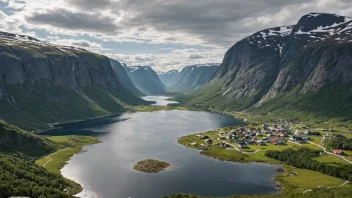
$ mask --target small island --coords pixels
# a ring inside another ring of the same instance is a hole
[[[148,160],[143,160],[138,162],[134,167],[134,169],[140,171],[148,173],[157,173],[164,170],[171,165],[165,162],[160,161],[151,159],[146,159]]]

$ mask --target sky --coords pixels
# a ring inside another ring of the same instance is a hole
[[[295,24],[303,15],[313,12],[319,12],[332,13],[347,16],[352,16],[352,0],[202,0],[70,0],[0,0],[0,31],[4,31],[32,36],[44,41],[55,43],[59,45],[68,45],[86,48],[88,50],[108,56],[128,65],[148,65],[158,72],[175,69],[179,70],[188,65],[211,63],[221,63],[227,50],[238,41],[260,30],[272,27]]]

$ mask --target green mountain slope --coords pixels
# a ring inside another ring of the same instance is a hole
[[[187,104],[220,111],[247,111],[259,114],[267,114],[290,118],[304,118],[313,120],[326,121],[331,119],[343,121],[351,120],[352,92],[352,69],[351,65],[352,51],[352,18],[340,16],[332,14],[313,13],[305,15],[294,25],[271,28],[260,31],[243,39],[230,48],[226,53],[222,63],[213,80],[192,94],[181,98]]]
[[[64,145],[59,144],[48,139],[20,129],[17,127],[9,124],[1,120],[0,121],[0,153],[19,153],[24,154],[30,156],[41,156],[55,151],[64,147]]]
[[[123,112],[127,109],[123,108],[123,103],[132,105],[149,104],[132,93],[122,84],[112,68],[108,58],[79,48],[60,46],[45,43],[29,37],[0,32],[0,118],[8,122],[29,130],[48,128],[48,123],[62,122],[89,118]]]

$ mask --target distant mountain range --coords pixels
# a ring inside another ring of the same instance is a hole
[[[158,73],[158,75],[163,84],[167,87],[170,87],[176,84],[179,80],[181,76],[179,71],[177,70],[171,70],[167,72]]]
[[[182,69],[179,75],[180,76],[178,80],[174,85],[170,86],[169,90],[173,92],[190,92],[195,90],[199,88],[211,80],[214,76],[219,67],[220,64],[201,64],[197,65],[187,66]]]
[[[138,89],[146,95],[158,95],[165,94],[166,92],[166,86],[162,83],[157,74],[150,66],[129,66],[131,67],[124,66],[125,69],[130,78],[137,89]]]
[[[262,113],[269,113],[287,117],[301,116],[303,111],[308,118],[320,117],[327,119],[334,117],[342,119],[352,119],[352,103],[352,19],[348,17],[322,13],[311,13],[304,16],[294,25],[271,28],[260,31],[239,41],[227,51],[223,61],[213,80],[200,89],[189,100],[190,104],[210,106],[222,110],[244,110]]]
[[[124,68],[128,66],[124,65],[121,64],[117,61],[113,59],[110,59],[110,62],[111,66],[115,73],[117,77],[123,86],[133,93],[134,95],[138,96],[142,96],[146,95],[144,94],[138,89],[136,87],[133,83],[129,76],[129,71],[125,71],[127,70]]]

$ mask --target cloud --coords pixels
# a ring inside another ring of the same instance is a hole
[[[19,27],[21,23],[19,19],[18,19],[14,16],[9,16],[5,14],[5,13],[0,10],[0,31],[3,31],[17,33],[22,33],[22,31]]]
[[[147,65],[151,66],[155,70],[159,72],[163,72],[175,69],[178,70],[182,69],[185,66],[197,64],[208,63],[221,63],[225,50],[221,49],[204,50],[200,50],[189,48],[190,49],[177,50],[173,50],[169,53],[165,54],[138,54],[132,55],[120,54],[106,53],[107,56],[115,59],[130,66],[143,65]],[[191,52],[193,56],[200,56],[204,58],[194,59],[189,59]]]
[[[200,55],[195,55],[193,54],[189,56],[189,59],[200,59],[204,58],[204,57]]]
[[[70,11],[62,9],[58,9],[56,10],[52,10],[44,12],[34,12],[31,16],[27,16],[26,19],[29,23],[35,25],[39,25],[50,26],[62,29],[78,32],[86,31],[92,33],[102,33],[109,34],[116,33],[118,29],[118,25],[115,22],[113,18],[105,16],[99,14],[83,13],[77,13]]]
[[[59,39],[52,42],[52,43],[60,45],[68,46],[66,45],[72,46],[84,48],[92,50],[102,50],[103,48],[100,44],[93,42],[92,42],[85,40],[81,39],[83,40],[64,39]]]
[[[43,29],[55,34],[65,34],[69,35],[86,34],[105,41],[130,42],[153,44],[174,44],[197,45],[228,48],[237,41],[259,30],[275,26],[295,24],[301,16],[310,12],[331,12],[343,15],[352,15],[352,2],[348,0],[294,0],[290,1],[276,0],[250,0],[246,1],[240,0],[195,0],[191,1],[185,0],[171,1],[149,0],[103,0],[99,1],[93,0],[8,0],[8,7],[15,9],[14,15],[19,15],[26,27],[33,29]]]
[[[47,32],[53,40],[57,36],[67,39],[62,43],[93,49],[98,52],[105,49],[99,43],[108,43],[109,47],[116,43],[134,43],[127,54],[123,49],[119,49],[114,52],[108,54],[132,65],[151,65],[162,71],[169,69],[177,69],[185,65],[212,62],[221,62],[226,50],[238,41],[262,29],[278,26],[295,24],[301,16],[310,12],[325,12],[348,16],[352,16],[352,0],[293,0],[289,1],[279,0],[195,0],[191,1],[187,0],[162,1],[158,0],[53,0],[0,0],[7,4],[0,13],[0,30],[18,33],[22,32],[20,27],[24,27],[33,34],[37,30]],[[154,45],[165,44],[160,47],[159,53],[152,54],[147,52],[143,54],[134,54],[131,48],[142,45]],[[171,48],[176,45],[187,48],[183,50],[161,49]],[[77,43],[71,40],[85,40],[86,42]]]

